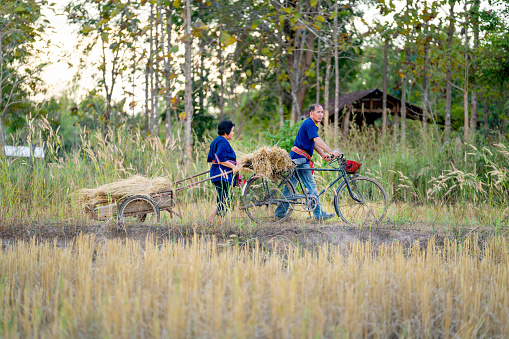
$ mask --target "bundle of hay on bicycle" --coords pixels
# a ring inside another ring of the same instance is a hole
[[[126,179],[120,180],[91,189],[82,189],[78,192],[83,199],[85,203],[91,206],[100,201],[111,200],[117,200],[138,195],[144,195],[148,196],[150,193],[170,189],[172,182],[169,178],[163,177],[149,178],[137,175],[135,175]]]
[[[239,165],[242,167],[250,169],[259,175],[269,178],[274,179],[283,173],[294,167],[294,165],[287,151],[277,146],[272,147],[263,147],[251,153],[245,155],[240,158]]]

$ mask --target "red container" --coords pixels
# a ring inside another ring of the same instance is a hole
[[[362,163],[355,161],[351,160],[347,160],[345,165],[345,169],[348,174],[354,174],[358,171],[362,164]]]

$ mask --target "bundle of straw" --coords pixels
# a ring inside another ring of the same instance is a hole
[[[163,190],[170,189],[172,181],[167,177],[146,178],[146,177],[135,175],[126,179],[117,181],[103,185],[94,189],[82,189],[78,192],[87,204],[92,205],[97,201],[113,199],[119,199],[136,195],[148,195],[151,193]]]
[[[294,165],[289,156],[287,151],[277,146],[273,147],[263,147],[249,154],[242,156],[239,162],[240,166],[251,169],[256,173],[263,176],[274,179],[279,175],[291,169]]]

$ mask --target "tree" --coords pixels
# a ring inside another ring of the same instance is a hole
[[[339,147],[339,133],[338,129],[339,123],[339,81],[340,83],[339,74],[339,58],[338,51],[339,47],[338,38],[338,0],[334,0],[334,11],[336,14],[333,20],[333,37],[332,37],[334,49],[334,57],[335,79],[335,94],[334,117],[334,147],[337,148]],[[348,134],[349,116],[347,112],[344,121],[344,130],[345,132],[343,136],[346,141]]]
[[[192,62],[192,47],[193,37],[191,33],[191,9],[190,0],[185,0],[184,17],[185,34],[183,38],[185,45],[185,62],[184,66],[185,84],[185,118],[184,141],[184,149],[187,165],[191,161],[192,153],[192,133],[191,126],[193,115],[192,82],[191,64]]]
[[[84,57],[89,57],[95,46],[99,46],[101,55],[100,60],[96,65],[100,75],[98,85],[103,89],[106,100],[106,108],[102,118],[105,125],[118,123],[116,116],[118,112],[114,111],[113,94],[118,83],[123,74],[128,68],[126,54],[132,50],[132,45],[135,41],[138,28],[137,24],[138,20],[129,2],[125,3],[118,1],[100,0],[92,2],[85,0],[76,0],[69,4],[66,8],[70,22],[80,25],[81,38],[78,42],[78,46],[82,47]],[[83,70],[90,62],[90,58],[81,58],[80,64]]]
[[[464,0],[464,25],[463,29],[465,38],[464,51],[464,112],[464,141],[468,143],[469,135],[469,111],[468,94],[469,90],[468,83],[469,85],[468,77],[469,79],[468,67],[469,45],[468,34],[468,21],[469,19],[467,9],[467,0]]]
[[[446,84],[446,94],[445,117],[445,139],[447,142],[450,138],[451,130],[451,113],[452,91],[452,64],[453,56],[452,58],[454,27],[454,12],[455,0],[448,0],[449,4],[449,23],[447,37],[448,35],[446,51],[447,59]]]
[[[479,48],[479,28],[480,24],[479,20],[480,14],[480,0],[474,0],[473,7],[472,5],[471,12],[473,29],[474,47],[472,54],[473,59],[472,66],[472,72],[475,76],[476,72],[477,64],[476,60]],[[471,104],[471,112],[470,129],[472,132],[472,136],[475,136],[475,131],[477,130],[478,112],[478,86],[475,80],[472,85]]]
[[[47,5],[46,1],[26,0],[5,0],[0,3],[0,155],[4,156],[4,147],[5,143],[4,136],[4,125],[9,115],[15,116],[18,109],[28,102],[28,95],[36,91],[41,81],[39,74],[47,64],[35,62],[32,58],[35,53],[44,53],[35,47],[34,43],[40,40],[43,32],[49,27],[49,21],[41,16],[41,6]]]

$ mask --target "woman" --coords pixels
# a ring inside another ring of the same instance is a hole
[[[233,187],[233,183],[235,176],[231,173],[218,176],[232,170],[236,173],[239,169],[236,165],[236,155],[229,142],[233,137],[234,133],[233,129],[235,125],[230,121],[226,120],[219,123],[218,128],[218,135],[211,144],[207,159],[207,162],[212,162],[210,173],[210,177],[219,176],[211,180],[215,186],[217,193],[217,204],[207,219],[211,223],[216,215],[224,217],[231,204],[231,195]]]

